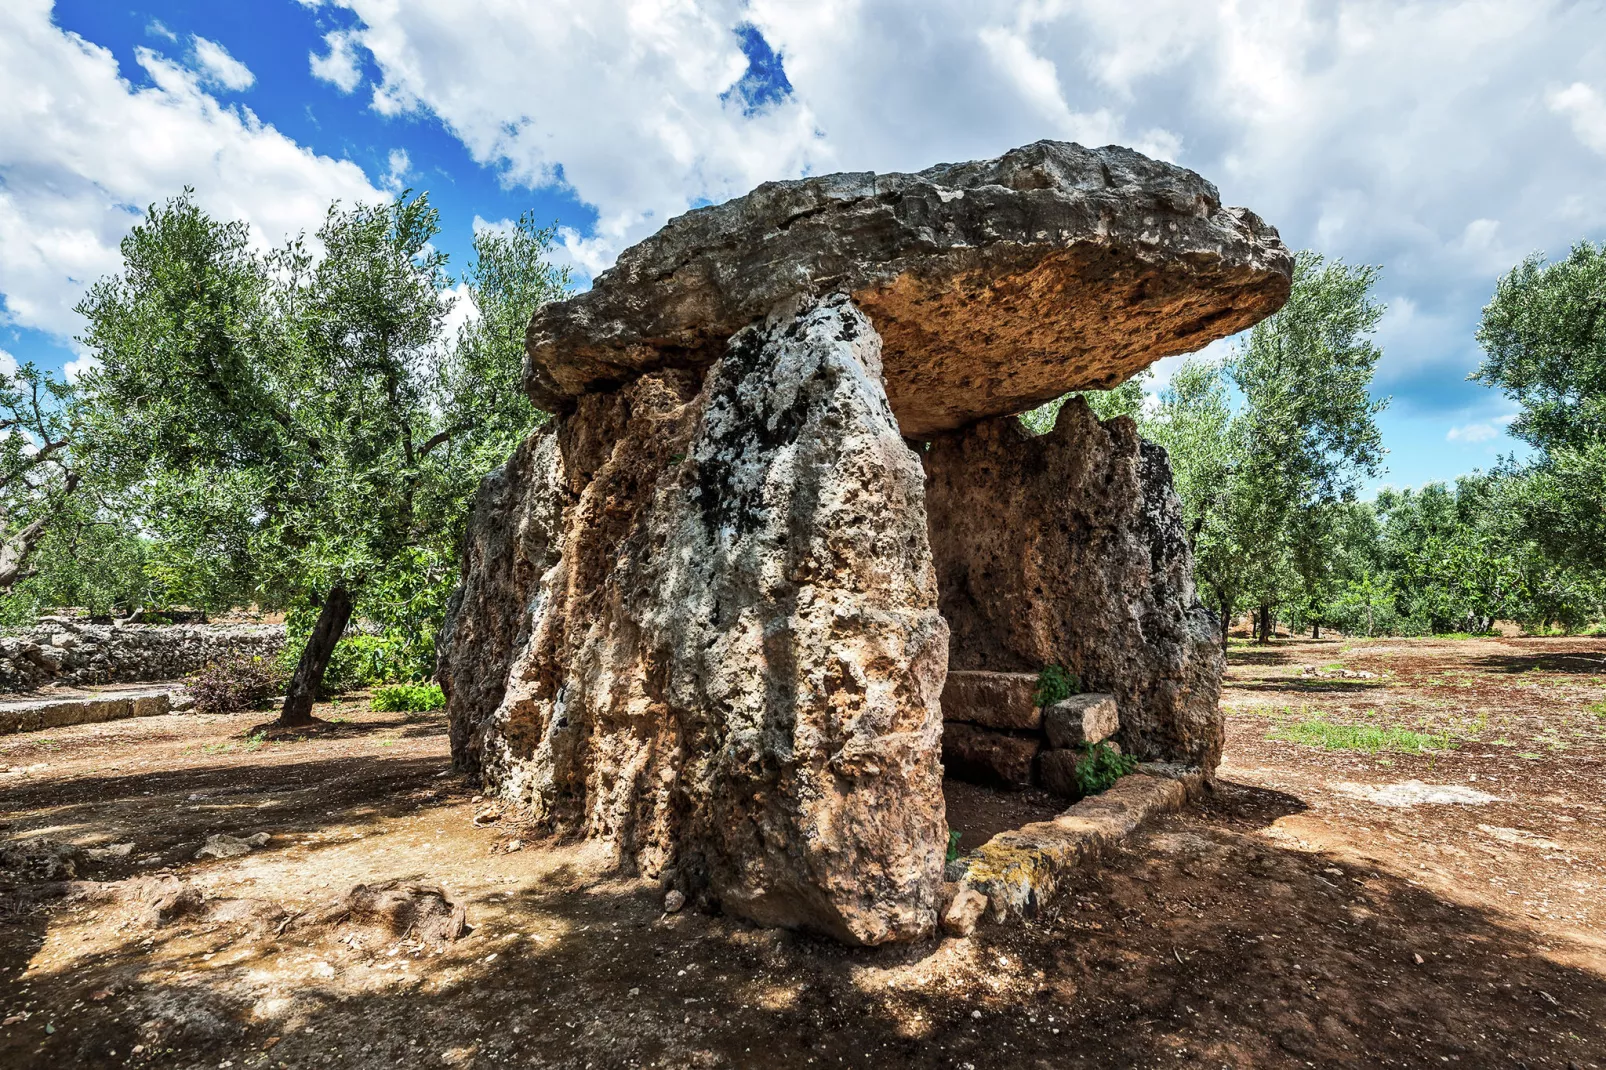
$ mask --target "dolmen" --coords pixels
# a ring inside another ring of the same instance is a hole
[[[1056,750],[1041,720],[1017,728],[944,713],[944,686],[966,674],[1025,678],[1061,666],[1119,713],[1112,739],[1127,756],[1212,772],[1220,758],[1222,658],[1213,617],[1196,599],[1190,554],[1165,454],[1123,417],[1101,423],[1080,398],[1065,405],[1051,431],[1033,436],[1015,416],[1071,391],[1112,388],[1162,357],[1194,351],[1274,313],[1288,297],[1293,261],[1274,230],[1191,171],[1131,151],[1043,141],[988,161],[943,165],[912,174],[846,173],[766,184],[731,202],[690,211],[626,252],[583,293],[537,310],[527,329],[526,391],[552,418],[481,484],[469,521],[462,576],[439,647],[455,763],[529,823],[604,843],[620,864],[702,903],[762,924],[806,929],[858,945],[924,939],[938,928],[947,835],[942,787],[946,733],[1040,733],[1019,774],[1029,782],[1066,775],[1042,764]],[[1056,712],[1060,732],[1101,732],[1098,710]]]

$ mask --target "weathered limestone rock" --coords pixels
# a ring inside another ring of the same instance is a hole
[[[949,773],[961,779],[1018,788],[1030,786],[1034,781],[1035,760],[1043,747],[1042,739],[1036,734],[1015,734],[981,728],[960,722],[944,722],[942,736],[942,760]]]
[[[1042,726],[1043,710],[1036,704],[1037,676],[1032,673],[1008,673],[965,671],[949,671],[941,699],[944,720],[965,722],[999,729],[1035,730]]]
[[[1119,729],[1118,707],[1113,695],[1094,693],[1071,696],[1056,703],[1043,712],[1044,729],[1051,748],[1076,748],[1103,741],[1114,735]]]
[[[1196,600],[1191,560],[1164,451],[1141,440],[1132,421],[1123,418],[1100,424],[1082,399],[1071,400],[1050,432],[1033,438],[1014,417],[987,421],[934,439],[922,458],[928,474],[927,507],[943,615],[951,630],[950,664],[953,669],[1031,672],[1053,663],[1068,666],[1090,689],[1113,694],[1120,708],[1122,748],[1143,760],[1183,761],[1212,772],[1219,760],[1223,729],[1218,700],[1223,661],[1212,615]]]
[[[973,933],[987,908],[988,902],[987,896],[971,888],[961,888],[956,893],[943,915],[942,926],[945,932],[957,937],[968,937]]]
[[[944,865],[943,765],[1028,785],[1047,737],[1031,696],[1039,669],[1062,664],[1120,703],[1120,745],[1139,756],[1213,769],[1221,746],[1214,622],[1195,600],[1188,551],[1163,452],[1140,442],[1130,420],[1100,425],[1082,403],[1067,404],[1053,433],[1033,439],[1009,416],[1074,388],[1111,387],[1164,355],[1196,349],[1274,312],[1288,294],[1292,261],[1273,230],[1244,209],[1226,209],[1199,175],[1130,152],[1041,142],[992,161],[936,167],[914,175],[839,175],[767,185],[729,204],[688,213],[624,255],[588,292],[538,311],[527,333],[526,389],[556,417],[482,484],[469,525],[462,583],[439,646],[455,762],[482,777],[497,809],[611,845],[619,862],[661,880],[665,890],[763,923],[807,928],[860,944],[915,939],[936,931]],[[1004,874],[1004,910],[1026,885]]]
[[[994,160],[937,166],[915,174],[840,174],[765,184],[744,197],[684,214],[624,254],[581,296],[540,309],[529,326],[526,386],[538,405],[555,410],[659,367],[707,367],[722,355],[726,339],[794,297],[848,292],[882,336],[887,396],[905,436],[917,438],[987,417],[1023,411],[1072,389],[1111,388],[1163,356],[1193,351],[1250,325],[1279,308],[1289,293],[1292,260],[1274,230],[1245,209],[1222,207],[1216,188],[1195,173],[1119,147],[1095,149],[1044,140]]]
[[[940,698],[948,648],[925,535],[922,470],[902,439],[882,391],[877,334],[846,299],[837,296],[740,333],[700,386],[686,372],[656,372],[612,394],[585,398],[575,415],[526,444],[506,469],[487,480],[471,523],[465,587],[443,645],[442,678],[449,692],[454,752],[499,792],[551,824],[603,839],[649,874],[673,868],[676,881],[758,922],[811,928],[852,942],[877,943],[926,935],[935,929],[945,835],[939,768]]]

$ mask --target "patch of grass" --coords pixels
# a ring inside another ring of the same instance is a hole
[[[371,710],[383,712],[426,712],[440,709],[445,706],[445,698],[440,685],[430,683],[426,684],[408,684],[380,687],[374,690],[370,703]]]
[[[1448,749],[1454,746],[1447,733],[1426,734],[1402,728],[1343,724],[1317,717],[1278,726],[1267,737],[1272,739],[1320,747],[1327,750],[1342,750],[1372,753],[1385,752],[1419,753]]]
[[[1606,701],[1589,704],[1586,708],[1589,712],[1594,713],[1596,717],[1602,720],[1606,720]]]

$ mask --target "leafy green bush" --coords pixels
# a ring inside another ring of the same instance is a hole
[[[1048,706],[1081,692],[1081,683],[1077,674],[1057,665],[1045,667],[1038,675],[1037,688],[1034,697],[1035,704],[1041,707]]]
[[[1083,795],[1094,795],[1105,791],[1120,778],[1135,769],[1138,763],[1134,757],[1121,753],[1103,742],[1087,746],[1083,750],[1083,758],[1075,765],[1075,775],[1078,788]]]
[[[203,713],[225,713],[253,709],[281,690],[285,681],[285,675],[277,664],[261,657],[237,655],[212,662],[185,680],[186,688],[195,701],[197,711]]]
[[[373,710],[383,712],[425,712],[441,709],[446,705],[443,691],[436,683],[421,684],[406,684],[376,688],[369,703]]]
[[[961,830],[950,830],[948,838],[948,842],[945,855],[945,862],[953,862],[957,860],[959,856],[959,844],[962,834]]]

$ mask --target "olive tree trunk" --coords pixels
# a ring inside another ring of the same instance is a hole
[[[1259,608],[1259,628],[1258,641],[1263,644],[1269,643],[1271,639],[1272,620],[1270,606],[1262,604]]]
[[[351,594],[340,584],[331,588],[299,659],[296,670],[289,685],[278,723],[285,726],[307,725],[313,722],[312,711],[321,682],[334,650],[351,617],[353,606]]]

